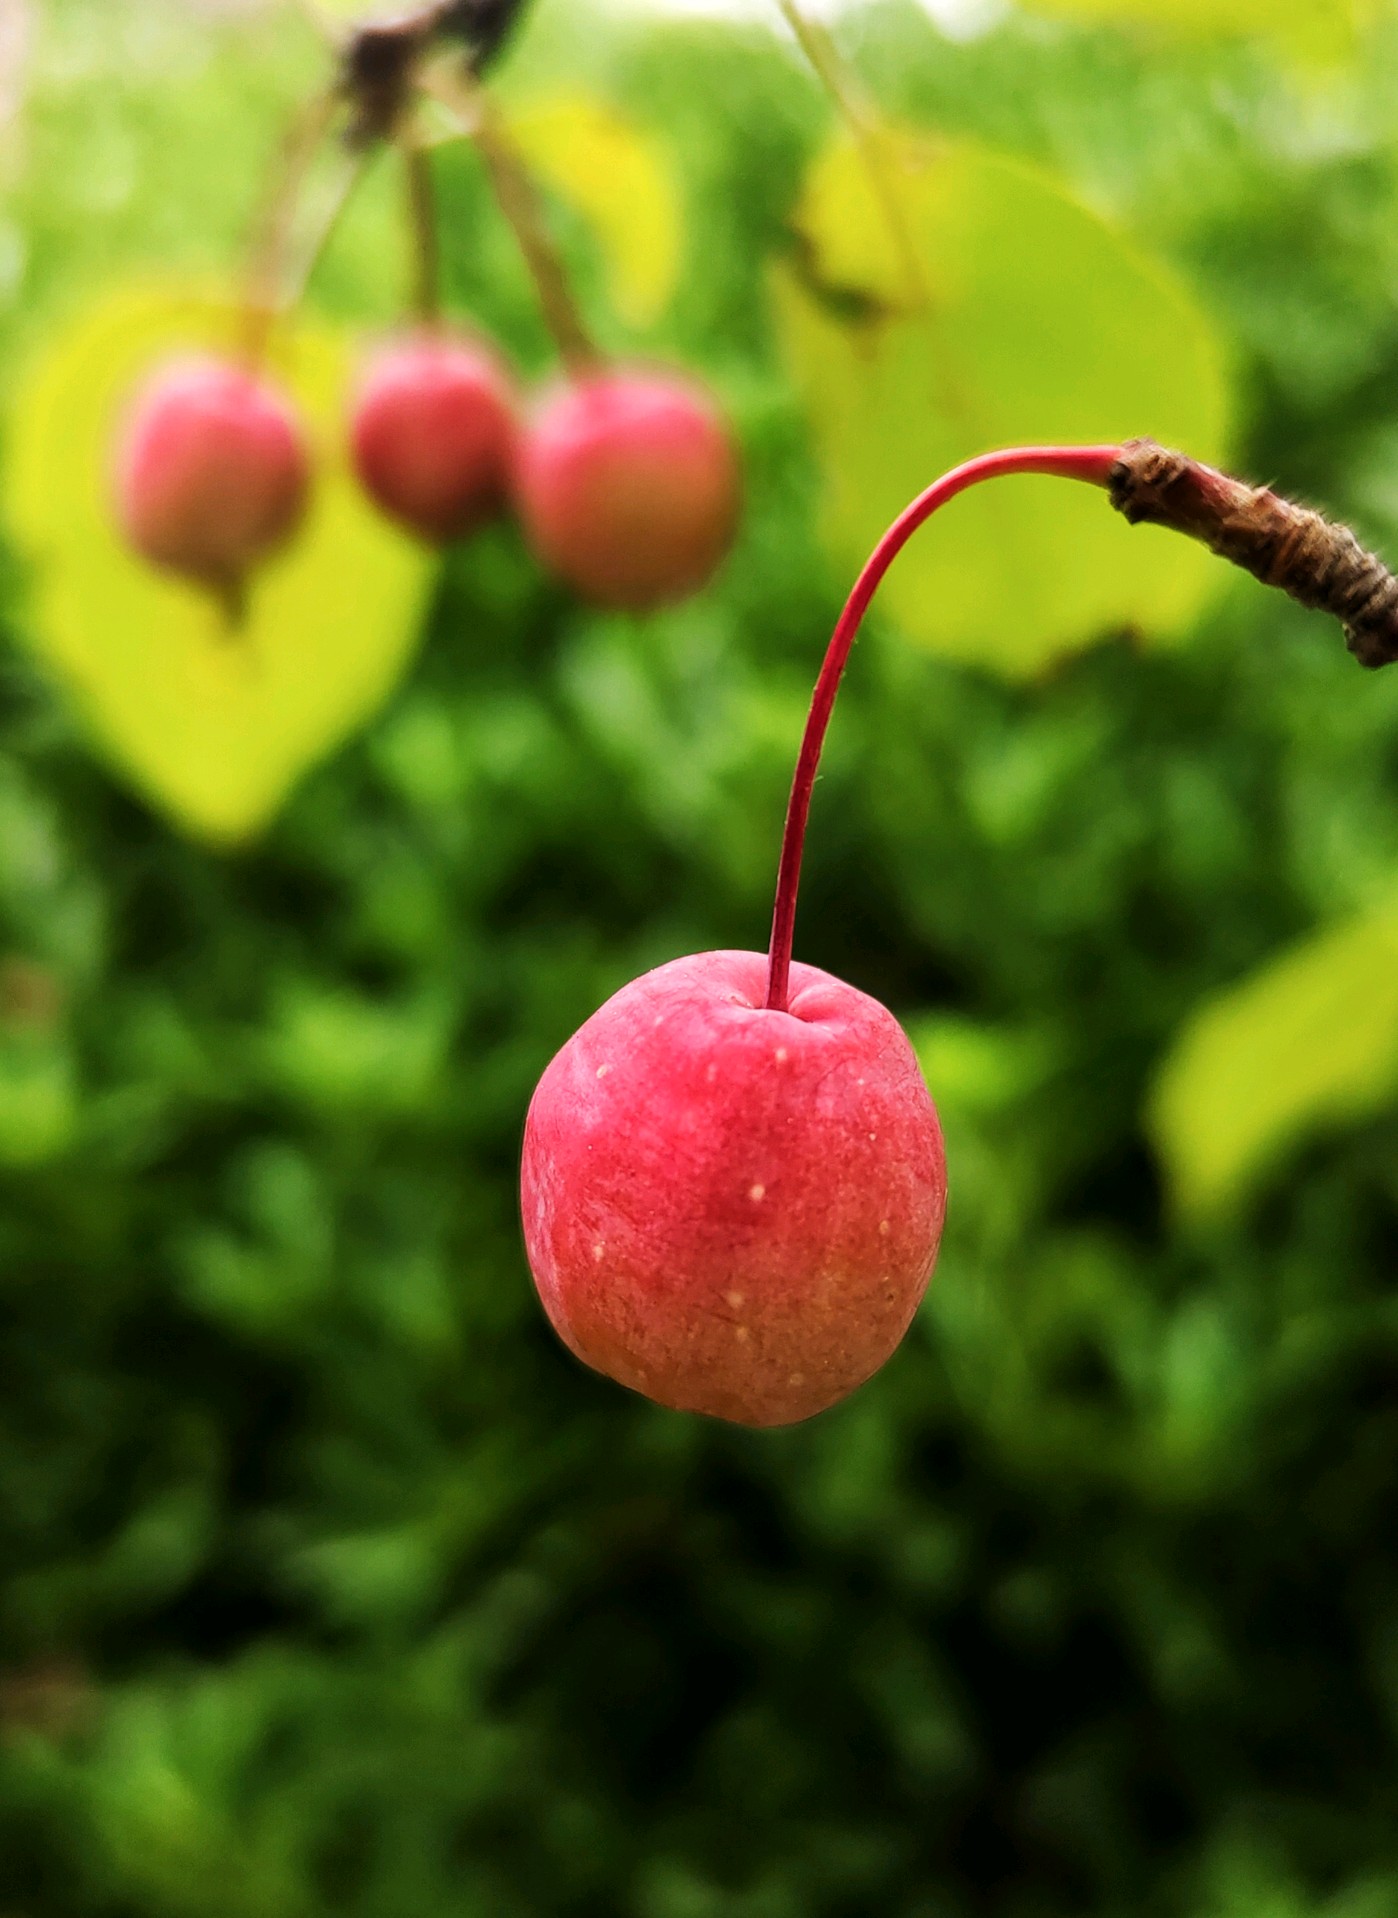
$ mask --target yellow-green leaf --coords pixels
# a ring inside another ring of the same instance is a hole
[[[1398,905],[1391,905],[1309,937],[1201,1008],[1180,1035],[1158,1078],[1149,1115],[1153,1135],[1180,1210],[1197,1216],[1222,1210],[1296,1143],[1329,1126],[1366,1116],[1388,1105],[1398,1087]]]
[[[523,108],[510,118],[512,131],[535,172],[592,224],[608,264],[610,296],[619,316],[632,326],[645,327],[660,315],[673,293],[679,271],[682,230],[680,196],[673,168],[660,144],[611,107],[582,95],[558,97]]]
[[[1216,461],[1226,440],[1227,390],[1222,350],[1206,317],[1174,278],[1037,170],[963,143],[928,144],[888,132],[879,141],[883,192],[876,191],[863,156],[844,138],[827,148],[811,173],[798,214],[800,253],[775,276],[784,344],[811,418],[824,477],[823,530],[842,572],[851,574],[901,507],[944,469],[987,448],[1036,441],[1113,441],[1143,433]],[[958,499],[946,520],[921,533],[893,568],[881,598],[908,636],[930,649],[1018,675],[1032,674],[1063,652],[1126,625],[1168,636],[1192,620],[1218,576],[1218,563],[1186,541],[1155,528],[1128,529],[1093,488],[1016,477]]]
[[[4,495],[7,517],[30,574],[25,634],[74,695],[97,741],[147,795],[184,827],[217,842],[244,839],[269,821],[298,775],[374,711],[398,678],[416,641],[430,572],[430,558],[385,523],[360,496],[343,459],[343,405],[349,365],[347,345],[324,328],[301,325],[278,341],[273,369],[292,391],[312,436],[318,469],[311,509],[297,540],[252,581],[247,620],[234,631],[209,596],[137,560],[115,530],[110,497],[111,448],[132,388],[151,368],[173,352],[229,349],[234,316],[218,302],[175,293],[122,290],[56,336],[13,395]]]
[[[1326,59],[1351,51],[1358,32],[1379,16],[1379,0],[1203,0],[1201,0],[1019,0],[1026,10],[1063,17],[1147,25],[1173,32],[1214,37],[1253,36],[1280,39],[1303,57]]]

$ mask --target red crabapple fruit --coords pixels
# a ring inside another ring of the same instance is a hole
[[[120,522],[131,545],[153,564],[188,577],[225,596],[237,598],[248,572],[287,543],[302,519],[309,491],[310,464],[302,428],[288,400],[266,380],[236,364],[204,357],[179,360],[160,369],[137,395],[118,449],[115,495]]]
[[[588,601],[609,609],[642,611],[683,598],[704,586],[728,551],[736,529],[742,488],[734,438],[711,396],[697,383],[669,372],[608,369],[575,377],[545,394],[522,440],[515,471],[514,498],[537,556]]]
[[[752,1425],[780,1425],[808,1417],[848,1394],[884,1364],[906,1332],[934,1265],[945,1210],[946,1170],[940,1126],[911,1047],[893,1016],[864,993],[812,967],[794,966],[786,1009],[766,1008],[767,958],[751,952],[711,952],[675,960],[626,986],[587,1021],[549,1065],[530,1104],[523,1155],[522,1206],[526,1247],[545,1309],[566,1344],[592,1367],[670,1407]]]
[[[462,336],[426,331],[381,347],[365,369],[352,411],[351,440],[355,468],[366,492],[386,514],[423,539],[436,543],[465,537],[502,508],[507,496],[517,432],[513,388],[504,367],[488,346]]]

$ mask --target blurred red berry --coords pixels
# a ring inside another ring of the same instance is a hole
[[[539,558],[595,605],[641,611],[689,595],[706,583],[730,548],[741,502],[739,465],[733,437],[713,398],[699,384],[672,373],[622,369],[578,378],[546,394],[523,441],[515,473],[515,497],[529,538]]]
[[[301,521],[309,492],[310,466],[303,431],[289,401],[269,383],[239,366],[209,358],[190,358],[162,367],[138,395],[120,443],[115,489],[121,525],[134,548],[152,562],[224,592],[236,592],[249,569],[283,546]]]
[[[430,542],[464,537],[501,509],[506,499],[517,432],[513,388],[503,364],[488,346],[463,337],[425,334],[383,346],[367,364],[353,408],[351,438],[355,468],[367,493],[386,514]]]

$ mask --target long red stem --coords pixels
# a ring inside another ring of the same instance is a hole
[[[816,686],[796,766],[786,819],[778,874],[769,957],[767,1009],[786,1011],[799,879],[806,825],[822,747],[844,667],[866,610],[891,563],[915,531],[942,506],[963,491],[986,480],[1016,474],[1040,474],[1104,485],[1121,452],[1119,445],[1015,448],[984,454],[945,473],[910,504],[884,534],[860,574],[835,627]]]

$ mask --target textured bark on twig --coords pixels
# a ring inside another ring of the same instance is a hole
[[[1366,550],[1349,528],[1275,494],[1269,488],[1252,486],[1144,438],[1126,443],[1108,478],[1111,502],[1130,522],[1159,524],[1192,536],[1268,585],[1279,587],[1303,605],[1330,613],[1343,624],[1349,649],[1364,667],[1375,668],[1398,661],[1398,581],[1381,559]]]

